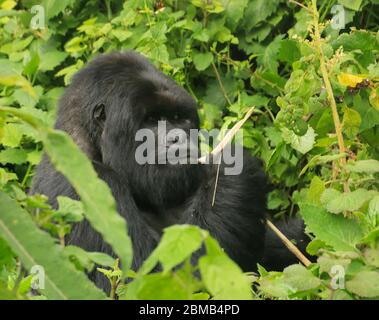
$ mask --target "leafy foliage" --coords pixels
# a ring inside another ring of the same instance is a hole
[[[98,265],[112,285],[111,297],[125,299],[247,299],[251,298],[292,299],[378,299],[379,269],[379,40],[377,12],[379,8],[378,0],[309,0],[301,6],[282,0],[269,1],[257,0],[187,0],[183,1],[117,0],[100,2],[92,0],[8,1],[0,0],[0,237],[0,298],[100,298],[104,296],[84,277],[83,271],[91,271]],[[256,113],[244,126],[244,146],[263,160],[274,189],[269,195],[268,208],[277,216],[300,214],[312,239],[306,251],[317,258],[317,262],[306,268],[300,265],[290,266],[281,272],[268,271],[259,265],[259,275],[243,274],[206,232],[192,226],[173,226],[166,229],[160,244],[139,270],[128,270],[132,255],[124,221],[116,214],[114,202],[107,187],[97,179],[90,164],[66,135],[52,129],[58,99],[74,73],[96,54],[129,48],[141,52],[188,90],[199,103],[202,127],[227,129],[240,119],[248,108],[255,106]],[[47,152],[57,169],[66,175],[81,196],[81,201],[60,197],[58,210],[52,210],[44,196],[27,194],[36,164],[40,161],[42,152]],[[81,220],[84,215],[112,246],[119,259],[65,245],[64,238],[70,231],[73,223]],[[35,278],[25,272],[36,262],[44,267],[49,280],[45,290],[39,290],[40,296],[32,295],[30,289]],[[190,257],[201,246],[205,246],[207,252],[194,267],[189,262]],[[342,5],[345,25],[335,28],[336,14],[334,5]],[[161,273],[150,273],[158,262],[164,267]],[[69,285],[74,282],[82,288],[73,292]],[[38,16],[39,8],[33,5],[41,5],[45,16]],[[55,259],[63,266],[57,269]],[[125,284],[125,277],[133,280]],[[193,275],[196,270],[201,278]]]

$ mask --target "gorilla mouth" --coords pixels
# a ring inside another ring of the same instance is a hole
[[[180,152],[176,152],[172,153],[168,152],[162,152],[157,154],[157,163],[160,164],[177,165],[183,164],[181,165],[189,164],[187,165],[194,164],[199,164],[198,159],[197,152],[195,155],[193,151],[194,150],[186,149]]]

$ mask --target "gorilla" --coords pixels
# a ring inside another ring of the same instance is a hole
[[[163,229],[173,224],[192,224],[208,230],[230,257],[245,271],[254,271],[258,262],[265,261],[269,264],[273,261],[273,267],[282,268],[281,262],[290,263],[296,261],[272,234],[268,242],[272,248],[279,247],[285,252],[280,260],[278,251],[272,250],[276,260],[272,260],[269,252],[264,256],[266,228],[266,207],[267,181],[259,160],[244,152],[242,173],[235,175],[222,174],[226,164],[221,162],[219,173],[215,164],[138,164],[135,154],[141,142],[136,140],[136,133],[141,129],[149,129],[157,136],[156,143],[167,147],[175,145],[186,148],[180,137],[160,139],[157,134],[158,121],[165,121],[168,129],[177,128],[188,135],[191,129],[200,129],[196,103],[190,95],[170,78],[158,70],[141,55],[134,52],[101,54],[74,76],[71,83],[60,100],[55,128],[67,132],[90,159],[99,177],[108,184],[116,201],[119,214],[126,219],[134,251],[133,269],[137,270],[159,242]],[[53,168],[46,155],[37,168],[32,187],[32,193],[46,194],[53,207],[57,206],[56,196],[62,195],[78,199],[74,189],[63,176]],[[109,245],[104,242],[99,234],[84,220],[74,226],[66,243],[79,246],[88,251],[98,251],[113,254]],[[97,271],[89,276],[97,285],[107,291],[109,282]],[[216,176],[218,180],[214,204],[213,199]]]

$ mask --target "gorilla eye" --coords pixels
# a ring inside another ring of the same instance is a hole
[[[100,104],[96,105],[93,111],[93,118],[98,121],[100,122],[104,122],[106,119],[105,107],[104,104]]]

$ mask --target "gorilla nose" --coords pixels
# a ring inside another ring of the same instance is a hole
[[[181,139],[177,136],[173,136],[175,137],[167,137],[167,143],[168,145],[172,145],[178,143],[180,140]]]
[[[186,142],[186,133],[183,131],[176,131],[169,134],[166,137],[166,147],[169,147],[176,144],[185,144]]]

